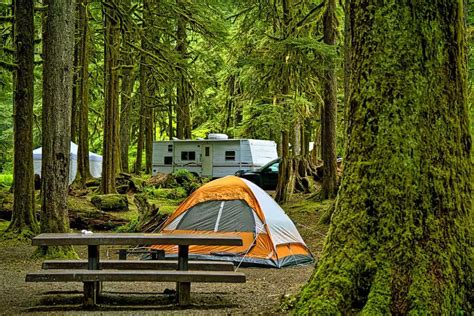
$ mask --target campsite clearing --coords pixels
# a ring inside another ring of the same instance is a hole
[[[207,283],[192,285],[192,306],[184,310],[173,305],[170,296],[162,293],[172,291],[176,286],[172,283],[164,283],[134,282],[133,292],[138,295],[130,293],[130,284],[121,282],[106,284],[104,291],[107,306],[98,310],[96,314],[133,315],[138,311],[152,314],[162,311],[169,313],[209,314],[234,313],[270,313],[278,311],[282,296],[296,294],[301,286],[307,281],[313,270],[312,265],[279,269],[245,268],[238,269],[247,276],[247,282],[243,284],[215,284]],[[0,241],[0,282],[1,286],[0,299],[1,313],[16,314],[27,312],[35,314],[48,314],[81,313],[82,285],[77,283],[57,284],[52,283],[38,284],[29,284],[24,281],[26,273],[40,267],[42,260],[30,259],[35,249],[30,243],[20,243],[12,241]],[[317,258],[328,226],[317,224],[327,205],[295,198],[296,202],[284,206],[287,213],[296,223],[297,228]],[[117,253],[109,249],[102,249],[101,258],[116,259]],[[87,248],[79,245],[76,249],[81,258],[87,258]],[[0,225],[2,231],[5,225]]]

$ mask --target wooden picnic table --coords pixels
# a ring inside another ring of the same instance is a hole
[[[32,239],[32,245],[37,246],[55,246],[78,245],[88,245],[88,270],[100,270],[100,262],[99,249],[101,245],[178,245],[178,270],[184,271],[188,269],[189,255],[189,245],[196,245],[235,246],[242,246],[242,237],[229,235],[185,234],[142,233],[141,233],[44,233],[37,236]],[[186,304],[190,299],[190,282],[177,282],[177,288],[178,302]],[[100,290],[99,286],[99,282],[84,282],[84,292],[86,296],[90,295],[92,301],[90,305],[95,305],[97,295]]]

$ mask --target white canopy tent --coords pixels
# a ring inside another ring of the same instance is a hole
[[[102,156],[91,152],[89,152],[89,158],[90,172],[92,177],[97,178],[101,178],[102,168]],[[72,142],[71,141],[70,156],[69,185],[73,182],[76,177],[77,171],[78,149],[78,145]],[[42,147],[33,150],[33,157],[34,173],[41,176],[42,154]]]

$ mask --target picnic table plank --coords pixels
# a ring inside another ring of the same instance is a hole
[[[174,282],[178,281],[185,282],[199,282],[212,283],[221,282],[244,283],[246,278],[244,273],[231,271],[174,271],[152,270],[85,270],[81,269],[77,270],[71,270],[46,270],[28,273],[26,277],[26,282],[96,282],[100,281],[117,282],[137,281],[150,282]]]
[[[101,260],[99,267],[101,269],[132,270],[177,270],[178,264],[176,260]],[[188,269],[191,270],[216,271],[234,271],[234,266],[231,262],[225,261],[208,261],[194,260],[188,262]],[[63,269],[88,269],[88,260],[45,260],[42,265],[42,269],[48,270]]]
[[[222,234],[223,235],[183,234],[168,234],[118,233],[94,233],[90,234],[74,233],[44,233],[37,236],[32,239],[32,245],[37,246],[50,246],[73,245],[130,245],[134,244],[151,245],[155,244],[164,245],[211,245],[234,246],[242,246],[242,237]]]

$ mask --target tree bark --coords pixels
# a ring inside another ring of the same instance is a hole
[[[119,127],[119,104],[118,99],[119,93],[118,86],[119,82],[118,71],[118,59],[120,43],[119,22],[118,12],[116,7],[105,6],[105,35],[104,39],[105,51],[105,65],[104,69],[105,75],[105,104],[104,127],[103,161],[101,189],[103,194],[116,193],[115,178],[120,170],[120,148],[119,144],[120,140]],[[120,2],[116,0],[114,5],[119,6]]]
[[[47,15],[43,42],[44,48],[43,77],[43,97],[42,120],[43,141],[42,158],[42,203],[41,232],[69,232],[69,225],[67,211],[67,203],[69,172],[71,129],[71,119],[73,72],[74,35],[75,6],[73,1],[47,0]]]
[[[294,174],[292,157],[289,150],[290,137],[289,130],[286,129],[281,131],[281,160],[279,168],[278,184],[276,189],[275,200],[280,203],[284,203],[289,200],[289,199],[293,193],[296,174]],[[289,0],[282,0],[283,22],[283,27],[285,38],[288,36],[288,31],[290,19],[290,13]],[[284,62],[282,74],[282,80],[283,82],[281,92],[283,96],[281,102],[286,103],[286,99],[289,92],[289,77],[288,70]]]
[[[6,232],[17,235],[20,238],[31,236],[39,231],[39,227],[34,208],[34,185],[33,162],[32,152],[33,148],[33,108],[34,86],[34,0],[14,2],[15,24],[15,62],[16,66],[14,100],[14,180],[13,184],[14,198],[13,205],[12,220]]]
[[[122,73],[121,109],[120,118],[121,159],[122,171],[129,173],[129,165],[128,154],[130,142],[130,114],[133,106],[132,99],[132,95],[135,82],[135,71],[132,53],[132,51],[127,44],[128,42],[132,41],[132,34],[133,30],[131,30],[132,26],[130,25],[126,31],[125,29],[123,41],[124,42],[123,49],[126,51],[123,53],[124,67]],[[127,11],[131,8],[131,1],[129,0],[124,1],[124,6]]]
[[[416,314],[461,314],[472,311],[473,270],[470,223],[472,208],[472,184],[471,144],[467,100],[467,61],[464,1],[425,0],[421,1],[391,1],[377,2],[367,5],[367,1],[351,0],[349,4],[350,15],[351,67],[348,133],[349,137],[343,179],[327,239],[316,270],[307,286],[301,292],[296,307],[297,314],[354,314],[370,315],[391,314],[399,315]]]
[[[80,180],[81,185],[84,189],[87,179],[91,177],[90,173],[89,152],[89,131],[88,127],[89,123],[88,115],[89,109],[89,73],[88,69],[89,63],[89,38],[90,34],[89,29],[88,4],[88,0],[79,0],[79,19],[78,23],[80,32],[79,51],[79,71],[78,94],[78,108],[79,122],[78,127],[79,131],[78,140],[78,169],[77,176]]]
[[[73,86],[72,97],[71,120],[71,141],[77,144],[79,135],[79,116],[80,106],[78,103],[79,69],[78,71],[79,61],[79,56],[80,44],[77,39],[78,31],[80,30],[79,5],[77,5],[75,14],[77,11],[78,18],[75,18],[75,30],[74,34],[75,40],[73,64]]]
[[[143,65],[145,61],[143,54],[141,58],[140,71],[140,101],[139,122],[139,126],[137,140],[137,152],[134,171],[136,174],[140,174],[142,166],[142,159],[144,146],[145,132],[145,117],[146,95],[146,75],[145,70]]]
[[[178,139],[190,139],[191,137],[190,115],[189,102],[189,91],[190,87],[185,74],[185,70],[187,66],[187,37],[186,30],[187,22],[185,17],[180,14],[177,19],[177,30],[176,37],[177,41],[176,50],[180,59],[180,64],[177,70],[178,72],[178,79],[176,95],[177,95],[176,112],[176,134]],[[176,0],[176,4],[182,7],[183,5],[182,0]]]
[[[344,113],[343,121],[344,123],[344,148],[348,147],[347,146],[347,141],[348,137],[347,133],[348,117],[349,104],[350,94],[350,83],[351,67],[351,63],[350,44],[351,46],[350,35],[351,26],[350,24],[351,18],[350,20],[349,0],[345,0],[344,9]]]
[[[149,105],[146,109],[145,128],[145,153],[146,158],[145,173],[147,174],[151,174],[152,172],[152,159],[153,151],[154,129],[154,113],[153,109]]]
[[[321,145],[323,165],[322,194],[322,199],[335,198],[337,191],[337,184],[336,129],[337,103],[337,83],[335,71],[335,63],[332,59],[330,69],[326,70],[324,76],[324,104],[321,108]],[[336,45],[337,22],[336,13],[336,0],[328,0],[324,18],[324,42],[329,45]]]

